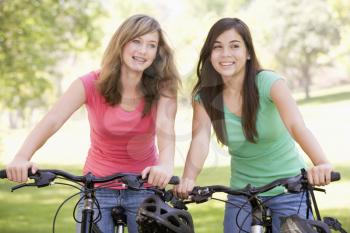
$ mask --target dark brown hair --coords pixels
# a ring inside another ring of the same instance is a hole
[[[214,43],[218,36],[228,30],[233,29],[242,37],[250,57],[245,66],[245,74],[242,91],[242,125],[244,134],[247,140],[255,143],[258,136],[256,125],[257,111],[259,107],[259,96],[257,87],[255,81],[257,73],[261,70],[260,65],[256,56],[250,32],[248,27],[244,22],[237,18],[223,18],[218,21],[211,27],[200,53],[199,61],[197,67],[197,72],[198,80],[192,92],[192,97],[199,96],[200,100],[203,104],[205,109],[211,120],[213,127],[218,139],[222,144],[227,145],[228,139],[224,117],[224,110],[223,95],[224,83],[221,76],[213,67],[211,63],[210,58]]]
[[[120,81],[120,74],[122,62],[122,51],[125,45],[130,41],[140,36],[153,32],[158,32],[159,38],[158,48],[156,57],[152,64],[144,71],[141,82],[141,89],[145,98],[145,106],[143,110],[143,114],[146,115],[150,110],[153,104],[159,99],[160,95],[165,94],[169,95],[174,98],[176,97],[178,88],[180,84],[180,78],[174,62],[173,53],[166,41],[158,21],[153,18],[146,15],[134,15],[125,20],[119,28],[115,32],[106,49],[102,60],[100,77],[97,84],[99,90],[101,94],[105,98],[106,102],[112,106],[119,104],[122,97],[122,85]]]

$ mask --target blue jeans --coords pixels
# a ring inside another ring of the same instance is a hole
[[[272,232],[275,233],[279,232],[280,226],[280,217],[284,216],[288,216],[293,214],[297,214],[304,218],[306,217],[307,206],[305,193],[289,194],[282,194],[284,195],[274,197],[270,199],[272,197],[260,197],[265,204],[265,206],[269,207],[272,213]],[[236,233],[251,232],[251,227],[252,217],[251,215],[252,209],[249,203],[247,203],[247,198],[243,196],[238,196],[228,195],[228,201],[234,204],[235,206],[226,203],[225,209],[224,226],[224,233]],[[243,206],[243,209],[239,208],[239,207]]]
[[[125,209],[125,213],[127,217],[127,224],[129,233],[138,233],[136,220],[136,216],[139,205],[143,202],[143,200],[155,192],[148,190],[138,190],[136,191],[127,189],[119,190],[103,188],[96,190],[95,195],[100,206],[102,217],[100,221],[97,224],[100,229],[103,233],[115,233],[114,227],[115,228],[111,213],[112,208],[117,206],[121,206]],[[79,202],[77,218],[80,222],[82,216],[83,202]],[[98,209],[94,205],[94,211],[95,219],[98,213]],[[76,231],[78,233],[80,233],[80,224],[77,224]]]

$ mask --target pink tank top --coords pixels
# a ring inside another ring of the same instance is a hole
[[[95,83],[99,76],[99,72],[92,72],[80,77],[85,89],[86,101],[86,105],[90,127],[90,137],[91,143],[85,165],[83,170],[84,174],[90,172],[99,177],[106,176],[116,173],[124,172],[133,173],[140,173],[145,167],[155,165],[158,161],[158,154],[155,142],[155,122],[157,109],[155,104],[150,113],[142,118],[142,113],[145,103],[144,98],[133,112],[124,111],[120,106],[111,106],[106,103],[104,98],[97,90]]]

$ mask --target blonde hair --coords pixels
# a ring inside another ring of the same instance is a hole
[[[122,24],[116,31],[110,41],[108,46],[105,51],[102,59],[100,77],[97,84],[101,95],[105,97],[106,102],[112,106],[119,104],[121,100],[122,86],[120,79],[120,74],[122,62],[122,51],[125,45],[130,41],[145,34],[157,31],[159,36],[158,48],[156,57],[152,64],[143,73],[141,81],[141,89],[144,96],[146,104],[143,110],[145,116],[150,110],[153,104],[156,103],[160,96],[166,93],[172,97],[176,97],[178,88],[180,84],[180,78],[174,62],[173,53],[171,49],[165,40],[163,33],[159,24],[154,18],[146,15],[134,15],[125,20]]]

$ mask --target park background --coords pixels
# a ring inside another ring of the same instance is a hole
[[[260,61],[265,68],[274,70],[285,78],[295,97],[306,122],[319,141],[330,160],[338,171],[342,171],[342,181],[327,186],[327,195],[319,194],[320,207],[326,214],[338,217],[345,223],[346,229],[350,230],[350,177],[350,13],[350,2],[346,0],[239,0],[235,1],[209,0],[176,1],[148,0],[123,1],[119,0],[101,0],[97,1],[81,0],[62,1],[50,0],[0,0],[0,165],[4,166],[14,155],[28,133],[74,79],[92,70],[98,69],[103,52],[116,28],[126,18],[137,13],[149,14],[159,20],[174,51],[183,84],[180,94],[176,124],[176,153],[175,158],[176,174],[180,176],[190,141],[192,112],[190,101],[190,92],[195,80],[195,70],[200,48],[211,25],[221,17],[239,17],[249,25]],[[73,190],[56,186],[44,189],[28,189],[10,193],[10,182],[0,181],[0,233],[29,232],[50,232],[54,212],[58,206]],[[86,157],[89,144],[89,129],[85,109],[81,108],[37,153],[33,159],[43,168],[60,168],[79,173]],[[229,170],[229,156],[225,148],[219,146],[213,136],[205,168],[197,181],[201,184],[228,184]],[[202,205],[189,207],[195,222],[196,232],[221,232],[223,204],[212,201]],[[58,216],[56,232],[73,232],[74,226],[71,215],[73,203],[69,203]]]

